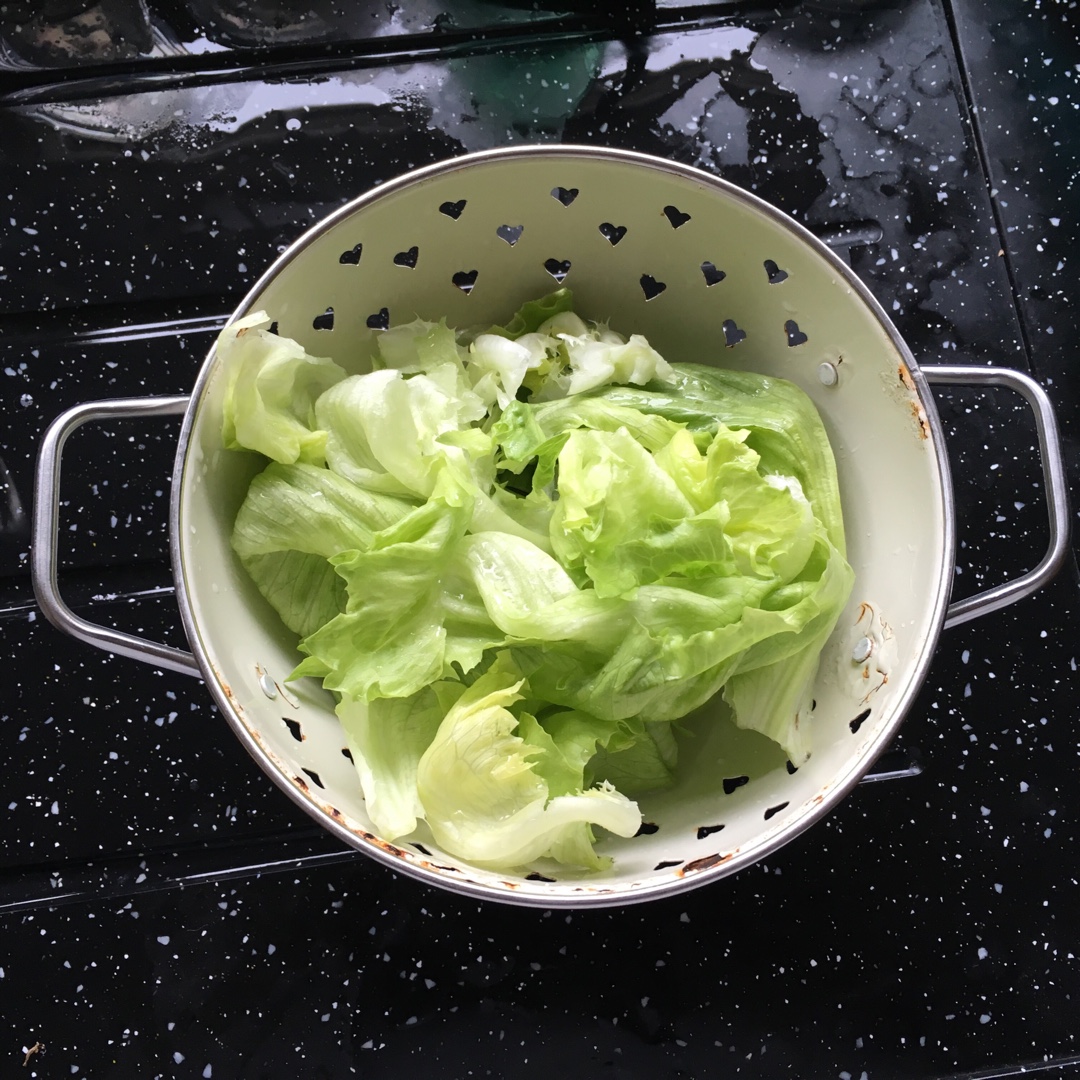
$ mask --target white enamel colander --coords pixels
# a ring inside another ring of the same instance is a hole
[[[381,328],[420,317],[460,327],[503,323],[520,305],[564,283],[574,291],[576,311],[625,333],[643,333],[663,357],[757,371],[791,380],[811,396],[823,418],[836,455],[855,588],[824,654],[814,692],[811,758],[796,771],[763,739],[721,723],[701,732],[684,756],[675,788],[640,801],[647,825],[633,839],[603,838],[597,849],[615,860],[604,873],[507,873],[475,869],[441,852],[429,837],[389,844],[373,830],[330,698],[313,680],[284,683],[298,659],[296,644],[241,569],[228,543],[235,514],[259,461],[221,448],[222,379],[217,355],[210,351],[190,398],[151,398],[85,404],[60,416],[46,436],[39,461],[33,556],[35,588],[46,617],[85,642],[204,679],[224,717],[267,774],[308,813],[341,839],[403,874],[468,895],[543,907],[616,905],[669,895],[723,877],[767,855],[817,821],[857,783],[891,739],[925,678],[942,627],[1001,607],[1039,588],[1056,571],[1067,551],[1068,511],[1057,431],[1046,395],[1026,374],[1002,369],[941,366],[921,371],[877,302],[849,269],[809,232],[763,201],[702,171],[639,154],[574,146],[539,146],[481,152],[417,170],[362,195],[301,236],[260,279],[231,318],[264,308],[283,334],[352,371],[362,371]],[[183,652],[91,624],[70,611],[58,594],[55,557],[61,449],[68,433],[87,420],[184,412],[172,490],[172,551],[177,596],[192,652]],[[942,432],[928,389],[928,382],[1009,385],[1031,402],[1039,429],[1051,525],[1051,546],[1037,568],[1010,583],[949,607],[954,542],[953,503]]]

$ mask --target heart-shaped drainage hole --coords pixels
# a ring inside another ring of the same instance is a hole
[[[711,261],[704,261],[701,265],[701,270],[705,280],[707,287],[711,287],[719,283],[725,279],[726,275],[725,271],[719,270]]]
[[[514,246],[522,236],[524,229],[524,225],[514,225],[502,224],[496,230],[496,234],[510,246]]]
[[[413,246],[406,251],[399,252],[394,255],[393,261],[395,265],[411,268],[415,268],[417,264],[419,251],[417,246]]]
[[[447,201],[441,204],[439,208],[439,212],[455,220],[460,218],[468,202],[464,199],[455,202],[451,201]]]
[[[665,291],[667,287],[665,283],[658,281],[650,275],[646,274],[641,276],[640,283],[646,301],[650,301]]]
[[[341,253],[339,260],[340,264],[356,265],[360,262],[363,244],[359,243],[352,248]]]
[[[779,268],[776,262],[772,260],[765,260],[763,265],[767,273],[769,284],[777,284],[787,279],[788,275],[787,272]]]
[[[557,282],[562,283],[568,274],[571,268],[571,262],[568,260],[559,260],[552,258],[548,258],[544,264],[544,268]]]
[[[320,331],[324,330],[328,331],[333,330],[334,324],[334,308],[328,307],[324,313],[316,316],[313,320],[312,324],[314,329]]]
[[[727,347],[733,347],[746,338],[746,332],[738,327],[734,320],[729,319],[723,322],[722,327]]]
[[[800,330],[797,324],[794,320],[787,320],[784,325],[785,332],[787,336],[787,343],[789,347],[794,347],[805,343],[808,339],[807,335]]]
[[[475,285],[478,275],[478,270],[473,270],[469,271],[460,271],[455,273],[452,278],[453,284],[467,295],[470,294]]]
[[[677,229],[686,223],[691,220],[691,215],[683,212],[673,205],[666,205],[663,211],[673,228]]]
[[[575,188],[564,188],[560,186],[552,189],[551,195],[566,207],[570,206],[577,197],[579,193],[579,189]]]
[[[609,242],[613,246],[617,245],[625,236],[627,232],[627,227],[606,222],[599,225],[599,231]]]
[[[379,330],[385,330],[389,328],[389,315],[388,308],[382,307],[379,311],[368,316],[366,320],[366,324],[368,328]]]

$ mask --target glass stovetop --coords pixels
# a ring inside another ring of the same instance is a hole
[[[1069,3],[823,0],[778,5],[630,3],[615,14],[576,4],[548,13],[526,4],[172,2],[0,3],[0,327],[6,422],[0,440],[0,623],[9,656],[0,703],[0,741],[7,763],[0,801],[0,1016],[6,1076],[396,1076],[408,1068],[441,1077],[551,1075],[899,1078],[1071,1075],[1079,1066],[1080,913],[1076,783],[1080,599],[1075,561],[1037,597],[944,634],[923,692],[871,777],[826,821],[754,868],[692,894],[627,910],[557,914],[477,904],[406,881],[343,848],[287,801],[244,753],[199,682],[95,651],[60,635],[37,613],[28,573],[29,516],[37,441],[56,413],[86,399],[189,391],[214,332],[263,268],[306,227],[373,184],[430,161],[500,144],[557,140],[626,147],[701,166],[757,193],[795,216],[843,255],[881,301],[920,361],[1003,365],[1031,371],[1048,389],[1061,415],[1074,498],[1078,491],[1075,272],[1080,16]],[[78,612],[182,646],[168,565],[168,488],[178,424],[149,421],[77,433],[64,460],[63,591]],[[1037,562],[1048,536],[1031,417],[1007,391],[937,390],[959,508],[956,597],[1016,575]]]

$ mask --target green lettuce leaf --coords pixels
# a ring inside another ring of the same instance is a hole
[[[292,678],[318,674],[327,688],[352,699],[370,701],[380,697],[409,697],[433,682],[453,674],[454,666],[468,672],[478,664],[486,650],[501,645],[505,637],[488,619],[461,563],[459,550],[472,512],[469,501],[435,496],[393,525],[374,536],[367,550],[343,551],[329,561],[345,581],[348,595],[346,610],[300,642],[299,649],[308,656],[294,672]]]
[[[324,461],[327,435],[316,424],[314,406],[319,395],[346,376],[344,370],[332,361],[309,356],[297,342],[269,332],[270,318],[260,311],[235,322],[219,335],[216,348],[225,384],[223,399],[223,443],[226,448],[254,450],[277,462],[290,463],[300,461],[318,465]]]
[[[447,709],[434,687],[428,686],[409,697],[374,700],[370,702],[344,698],[338,704],[337,713],[361,781],[367,811],[379,836],[391,841],[411,833],[424,813],[417,789],[417,768],[421,757],[431,744]],[[460,692],[460,683],[447,684]]]
[[[468,688],[449,710],[417,767],[417,787],[427,823],[438,843],[448,851],[478,866],[510,867],[525,866],[546,855],[597,869],[605,863],[593,851],[588,827],[598,825],[620,836],[633,836],[641,824],[639,807],[609,786],[552,796],[545,779],[535,770],[532,759],[550,752],[547,746],[532,745],[515,732],[519,722],[509,708],[520,699],[521,680],[498,665]]]

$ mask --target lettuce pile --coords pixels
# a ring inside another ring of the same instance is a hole
[[[524,305],[507,325],[469,334],[421,319],[380,333],[368,374],[354,375],[268,330],[270,320],[260,312],[230,325],[217,343],[225,381],[224,445],[260,453],[270,461],[253,481],[234,524],[233,548],[260,591],[298,638],[302,659],[291,677],[315,676],[333,693],[374,827],[388,841],[414,834],[422,822],[443,849],[478,866],[514,869],[547,857],[572,867],[599,869],[609,862],[594,851],[594,827],[631,837],[642,823],[635,796],[671,783],[678,753],[672,725],[721,692],[737,724],[769,736],[799,765],[807,755],[808,697],[821,650],[852,589],[834,463],[824,428],[809,398],[787,381],[693,364],[669,365],[641,336],[624,337],[576,316],[568,290]]]

